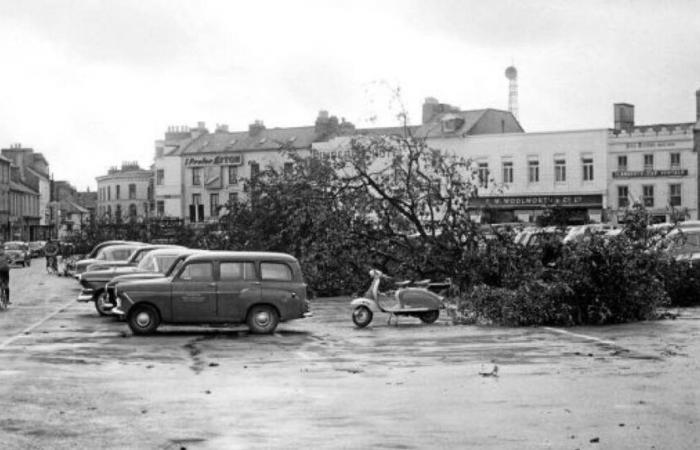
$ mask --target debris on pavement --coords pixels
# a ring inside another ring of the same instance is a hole
[[[482,364],[480,369],[479,371],[479,375],[483,377],[498,377],[498,371],[499,369],[497,365],[493,364]]]

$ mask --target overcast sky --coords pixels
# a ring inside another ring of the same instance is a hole
[[[420,0],[284,1],[66,0],[58,1],[0,0],[0,146],[5,147],[18,142],[45,154],[55,178],[69,180],[80,190],[96,188],[95,178],[125,160],[136,160],[145,167],[152,163],[155,142],[169,125],[228,124],[231,130],[244,130],[254,119],[262,119],[267,127],[312,125],[320,108],[362,126],[394,126],[397,106],[391,102],[390,87],[400,87],[402,100],[413,124],[419,122],[423,97],[432,96],[465,109],[493,108],[508,109],[508,84],[503,70],[513,62],[519,70],[520,120],[527,132],[611,127],[613,102],[634,103],[637,124],[695,121],[695,91],[700,88],[700,2],[692,0],[662,1],[514,1]]]

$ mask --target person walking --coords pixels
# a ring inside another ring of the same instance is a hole
[[[0,286],[4,286],[4,290],[7,300],[7,304],[11,304],[10,297],[9,285],[10,281],[10,262],[8,257],[5,252],[3,245],[0,245]]]

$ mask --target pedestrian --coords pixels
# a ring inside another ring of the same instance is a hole
[[[10,263],[9,259],[4,250],[4,246],[0,245],[0,286],[3,286],[6,296],[7,300],[7,304],[11,304],[10,297],[9,285],[10,279],[9,275],[10,269]]]
[[[46,258],[46,266],[47,272],[54,271],[52,272],[57,273],[57,257],[59,250],[59,248],[56,242],[54,242],[49,238],[45,246],[44,251]]]

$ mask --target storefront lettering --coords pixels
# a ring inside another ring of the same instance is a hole
[[[680,177],[688,175],[688,169],[669,169],[667,170],[653,170],[631,171],[613,171],[612,174],[613,178],[625,178],[648,177]]]
[[[484,205],[500,207],[517,206],[534,206],[579,205],[602,205],[602,195],[546,195],[544,196],[518,196],[504,197],[478,197],[473,199],[474,205]]]
[[[187,157],[185,160],[185,166],[193,166],[216,165],[242,165],[242,155],[219,155],[221,156],[207,157],[209,156],[197,157]]]

